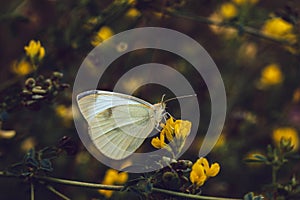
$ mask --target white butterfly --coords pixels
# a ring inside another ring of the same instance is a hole
[[[80,93],[77,97],[77,101],[81,112],[88,123],[89,127],[89,135],[92,141],[98,150],[106,156],[112,159],[119,160],[126,158],[139,148],[155,127],[157,128],[164,117],[167,113],[165,110],[166,102],[161,102],[153,105],[141,99],[128,95],[113,92],[97,90],[93,90]]]

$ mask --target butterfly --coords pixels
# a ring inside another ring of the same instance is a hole
[[[163,102],[163,99],[160,103],[152,104],[133,96],[119,93],[99,90],[91,90],[78,94],[77,100],[80,111],[88,124],[88,133],[95,146],[101,153],[110,158],[116,160],[120,160],[129,156],[139,148],[145,140],[156,127],[157,130],[163,118],[165,119],[168,114],[165,109],[166,107],[166,102],[176,98],[173,98]]]

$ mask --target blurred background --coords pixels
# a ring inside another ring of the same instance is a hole
[[[208,52],[220,70],[225,85],[227,96],[227,117],[222,134],[213,150],[207,157],[211,162],[218,162],[221,167],[220,175],[203,185],[202,194],[229,197],[241,197],[249,191],[260,191],[263,184],[271,182],[270,168],[256,164],[247,164],[242,160],[252,153],[264,153],[268,144],[276,145],[282,136],[292,138],[295,153],[299,151],[300,107],[300,77],[299,14],[300,4],[296,1],[229,0],[225,1],[215,0],[89,0],[70,1],[64,0],[12,0],[1,4],[0,23],[0,81],[1,124],[0,139],[0,169],[4,170],[11,165],[22,160],[26,152],[32,148],[38,149],[57,145],[63,136],[71,137],[76,151],[70,155],[64,154],[53,161],[51,176],[70,179],[101,183],[107,168],[88,153],[78,137],[73,120],[80,113],[72,113],[72,87],[77,71],[86,55],[96,46],[114,34],[137,27],[151,26],[169,28],[182,32],[199,42]],[[196,92],[200,103],[201,117],[197,136],[192,145],[182,158],[195,161],[210,119],[210,100],[206,85],[189,63],[175,55],[161,50],[140,50],[122,56],[113,63],[99,82],[99,87],[104,90],[111,90],[119,78],[127,71],[138,65],[153,62],[165,64],[176,69],[188,79]],[[32,102],[22,96],[28,84],[28,78],[43,75],[46,79],[53,76],[53,72],[58,72],[64,75],[60,78],[61,90],[50,98]],[[1,199],[29,199],[29,186],[14,179],[1,177],[0,182]],[[154,84],[140,87],[134,95],[152,103],[159,102],[163,93],[170,97],[174,96],[172,92],[166,88]],[[60,185],[59,190],[73,199],[99,199],[104,198],[96,190],[77,188]],[[32,40],[39,41],[45,50],[45,55],[33,63],[23,49]],[[279,180],[289,180],[293,174],[299,174],[299,162],[288,163],[286,168],[280,173]],[[60,199],[43,187],[36,188],[37,199]],[[168,111],[178,117],[178,103],[176,101],[168,103]],[[130,88],[135,87],[139,80],[132,80],[126,87]],[[126,48],[126,41],[116,48]],[[145,149],[151,150],[151,145],[145,143]],[[131,173],[129,179],[139,176]]]

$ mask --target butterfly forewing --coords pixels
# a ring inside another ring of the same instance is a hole
[[[95,91],[84,92],[78,95],[78,105],[89,126],[89,134],[94,144],[104,155],[117,160],[122,159],[130,155],[139,147],[154,128],[156,124],[154,107],[149,103],[140,99],[127,95],[103,91]]]

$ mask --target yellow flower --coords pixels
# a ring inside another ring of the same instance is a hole
[[[167,144],[165,142],[165,136],[163,132],[161,132],[160,135],[159,139],[158,137],[152,139],[151,142],[152,146],[158,149],[160,149],[166,147]]]
[[[251,4],[255,4],[258,3],[259,0],[231,0],[237,5],[242,5],[249,4],[247,5]]]
[[[282,138],[286,140],[291,139],[292,145],[294,146],[293,150],[297,150],[299,147],[299,138],[297,130],[291,127],[280,127],[274,130],[273,131],[272,137],[273,141],[277,144],[279,144],[281,139]]]
[[[190,121],[176,120],[174,127],[175,137],[178,138],[183,138],[185,139],[190,133],[191,127],[191,123]]]
[[[237,16],[238,12],[238,11],[235,5],[232,3],[226,2],[228,3],[223,3],[220,8],[220,13],[223,17],[223,18],[228,20],[233,18]]]
[[[13,73],[17,74],[18,75],[24,76],[34,71],[34,67],[27,61],[23,59],[24,60],[22,60],[18,62],[19,61],[14,61],[12,64],[12,69]]]
[[[98,45],[105,40],[109,38],[113,35],[114,35],[114,34],[113,30],[109,27],[108,26],[105,26],[101,27],[97,33],[92,39],[91,43],[93,46],[97,46]]]
[[[270,86],[275,85],[282,83],[283,79],[283,76],[281,71],[278,65],[274,63],[272,63],[264,68],[261,73],[261,77],[259,81],[259,85],[262,89],[263,88]]]
[[[124,184],[128,179],[128,174],[125,172],[119,172],[113,169],[108,169],[105,174],[105,176],[102,182],[102,184],[109,185],[120,184]],[[104,196],[108,198],[112,196],[113,191],[109,190],[101,190],[100,188],[99,193],[100,193],[104,195]]]
[[[206,158],[201,157],[196,161],[192,167],[192,170],[190,174],[190,179],[192,183],[198,187],[202,186],[206,180],[210,177],[214,177],[215,176],[219,173],[220,169],[220,165],[217,163],[213,163],[210,167]]]
[[[45,49],[41,44],[39,40],[37,41],[31,40],[29,43],[29,45],[24,47],[24,49],[26,53],[26,55],[30,57],[31,59],[38,58],[38,60],[42,60],[44,58],[45,54]]]
[[[160,134],[160,138],[157,137],[152,139],[151,143],[153,147],[158,148],[164,148],[174,154],[180,153],[185,143],[187,137],[190,133],[191,127],[191,122],[184,120],[178,120],[174,121],[174,120],[171,116],[166,122]],[[165,136],[169,142],[168,145],[165,141]]]
[[[172,141],[174,136],[174,128],[175,122],[173,118],[171,116],[166,122],[166,123],[163,128],[161,132],[166,135],[166,136],[168,140],[168,141]]]
[[[190,174],[190,178],[191,182],[197,186],[198,187],[202,186],[206,180],[207,178],[204,171],[205,170],[203,166],[196,163],[192,166],[192,170]]]
[[[218,163],[213,163],[210,167],[209,164],[206,158],[201,157],[201,158],[198,159],[196,163],[199,165],[202,165],[204,167],[206,176],[207,176],[207,178],[216,176],[219,172],[220,171],[220,167]]]
[[[262,32],[267,35],[271,37],[273,37],[277,39],[280,39],[288,41],[293,44],[297,42],[297,37],[293,32],[294,28],[292,24],[286,21],[279,17],[275,17],[277,18],[272,18],[266,21],[262,28]]]
[[[136,18],[141,16],[141,12],[135,8],[131,8],[126,12],[125,16],[129,18]]]

